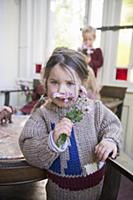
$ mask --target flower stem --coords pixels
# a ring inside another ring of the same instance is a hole
[[[62,133],[59,137],[56,144],[59,148],[64,144],[67,138],[67,135],[64,133]]]

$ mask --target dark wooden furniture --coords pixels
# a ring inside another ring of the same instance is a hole
[[[119,118],[120,119],[121,119],[122,109],[124,99],[127,87],[126,89],[126,87],[122,87],[108,86],[103,86],[100,92],[101,97],[101,101],[116,114]]]
[[[107,160],[106,165],[106,171],[105,176],[104,183],[100,200],[117,200],[117,198],[119,190],[121,178],[121,174],[122,175],[126,176],[129,180],[133,182],[133,160],[127,156],[124,152],[121,152],[120,156],[113,160],[110,158]]]
[[[133,160],[123,152],[121,152],[120,156],[116,157],[118,158],[114,160],[113,161],[110,157],[107,161],[107,165],[111,165],[113,167],[118,171],[129,179],[133,182]]]
[[[110,86],[103,86],[100,92],[101,96],[104,97],[118,98],[122,100],[124,99],[126,90],[127,88],[126,87],[122,87]]]
[[[102,194],[100,200],[107,200],[105,199],[112,200],[117,200],[121,178],[121,174],[126,174],[126,176],[132,179],[133,173],[132,175],[133,170],[129,171],[131,172],[130,176],[127,172],[128,170],[128,166],[124,168],[126,162],[128,164],[130,159],[124,154],[123,154],[115,160],[108,159],[107,161],[106,168],[106,172],[105,176],[104,185],[102,192]],[[126,91],[127,88],[123,87],[105,86],[104,85],[100,93],[102,102],[117,115],[120,120],[121,118],[123,103]]]
[[[4,126],[0,126],[0,185],[9,185],[26,183],[36,181],[42,180],[42,179],[46,178],[46,174],[45,170],[43,170],[30,166],[25,160],[21,152],[19,147],[18,140],[20,133],[25,123],[28,118],[27,116],[17,116],[13,115],[12,124],[7,124]]]

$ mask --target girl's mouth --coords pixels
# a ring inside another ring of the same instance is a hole
[[[62,102],[66,104],[74,99],[70,98],[61,98],[57,97],[56,99],[57,99]]]
[[[67,104],[69,102],[74,100],[74,98],[72,94],[70,93],[71,94],[66,94],[54,93],[53,96],[54,100],[56,98],[57,99],[62,102],[63,102]]]

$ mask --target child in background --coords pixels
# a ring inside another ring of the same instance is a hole
[[[96,37],[96,29],[90,26],[87,27],[83,29],[82,30],[83,43],[81,48],[80,49],[83,53],[88,55],[88,64],[94,71],[96,78],[97,76],[97,72],[100,67],[102,67],[103,63],[103,59],[102,50],[99,48],[94,48],[93,45],[94,42]]]
[[[84,83],[84,85],[87,91],[87,94],[88,98],[93,99],[99,99],[99,101],[101,97],[100,96],[100,89],[101,89],[97,82],[97,80],[95,76],[94,71],[88,64],[88,61],[89,57],[87,53],[87,52],[80,50],[79,51],[84,54],[85,58],[85,60],[88,66],[87,65],[88,71],[89,73],[88,78]]]
[[[88,99],[83,92],[83,83],[88,77],[88,69],[83,55],[75,50],[66,49],[61,51],[54,51],[47,63],[44,74],[45,86],[47,95],[51,101],[48,102],[45,106],[40,108],[30,116],[22,132],[19,140],[21,149],[27,161],[32,165],[47,170],[48,178],[48,182],[46,187],[47,195],[47,200],[82,200],[80,199],[89,200],[99,200],[103,183],[104,171],[104,162],[112,152],[112,158],[115,158],[120,149],[121,139],[121,124],[118,118],[98,100],[96,101]],[[67,114],[74,110],[75,106],[82,115],[79,121],[74,123],[70,118],[66,118]],[[58,148],[57,143],[60,137],[64,132],[67,136],[67,140]]]

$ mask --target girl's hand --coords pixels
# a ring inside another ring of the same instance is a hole
[[[117,148],[116,144],[110,141],[106,140],[102,140],[97,146],[96,144],[95,151],[95,152],[97,156],[100,161],[104,161],[108,158],[111,153],[112,153],[111,157],[114,158],[116,157],[117,153]]]
[[[53,134],[54,138],[53,138],[55,143],[56,143],[60,135],[64,133],[69,137],[70,137],[73,124],[71,120],[67,118],[64,118],[60,120],[56,125],[54,129],[54,136]]]

